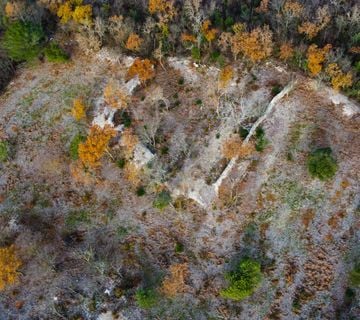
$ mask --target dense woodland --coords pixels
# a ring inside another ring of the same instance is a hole
[[[246,59],[250,65],[271,58],[280,59],[290,66],[330,83],[337,90],[343,90],[351,97],[359,100],[360,46],[360,8],[356,0],[309,1],[283,0],[245,0],[203,1],[197,0],[175,1],[156,0],[142,1],[86,1],[79,0],[63,1],[52,0],[26,1],[8,1],[2,0],[0,8],[1,56],[1,74],[0,85],[2,89],[10,79],[17,65],[22,62],[45,58],[51,61],[63,61],[76,52],[88,55],[94,54],[106,45],[126,54],[144,57],[161,64],[163,57],[177,55],[191,55],[195,61],[225,67],[231,59]]]

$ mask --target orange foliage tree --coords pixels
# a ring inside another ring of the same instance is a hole
[[[24,4],[20,2],[14,1],[10,1],[6,3],[5,10],[5,16],[11,19],[16,19],[21,13],[24,9]]]
[[[317,44],[313,44],[308,48],[307,53],[307,59],[308,57],[307,65],[310,72],[312,76],[316,76],[320,73],[322,69],[322,65],[326,58],[326,56],[330,50],[332,45],[328,44],[322,48],[318,48]]]
[[[303,22],[298,28],[298,32],[301,33],[305,34],[308,39],[312,39],[318,34],[319,30],[318,26],[315,23],[306,21],[307,22]]]
[[[255,10],[256,12],[261,13],[267,13],[269,10],[269,1],[271,0],[261,0],[260,4]]]
[[[314,22],[304,21],[298,28],[298,32],[301,33],[305,34],[305,35],[308,39],[312,39],[313,38],[322,30],[328,25],[331,19],[328,7],[324,6],[319,8],[318,9],[316,13],[317,14],[316,21]]]
[[[14,245],[9,246],[0,248],[0,291],[5,289],[6,287],[15,283],[18,279],[18,270],[22,263],[18,257],[17,258],[16,251]]]
[[[73,102],[73,107],[71,111],[73,117],[78,121],[79,121],[84,118],[85,118],[85,105],[82,98],[76,98]]]
[[[173,0],[149,0],[148,9],[151,14],[155,14],[158,13],[158,16],[160,21],[160,25],[166,25],[169,21],[173,19],[176,14],[175,8],[174,5]]]
[[[231,41],[232,51],[235,59],[240,52],[246,57],[250,59],[253,63],[263,60],[271,55],[273,46],[272,37],[272,33],[268,26],[262,27],[264,28],[258,27],[250,32],[246,32],[242,31],[243,25],[239,24],[235,26],[239,29],[234,29],[235,33]]]
[[[125,129],[122,134],[121,141],[124,148],[124,152],[126,157],[129,158],[131,158],[138,142],[138,138],[137,137],[131,129]]]
[[[229,65],[225,67],[220,71],[219,78],[219,87],[221,88],[225,88],[228,84],[232,78],[234,73],[233,70],[233,68]]]
[[[181,41],[186,43],[187,42],[192,43],[196,43],[197,40],[196,37],[190,34],[183,33],[181,36]]]
[[[292,58],[294,54],[294,50],[291,44],[289,43],[284,43],[280,46],[280,50],[279,57],[281,60],[288,60]]]
[[[349,72],[345,74],[336,63],[332,63],[327,66],[326,71],[330,77],[331,79],[331,83],[333,88],[338,91],[342,88],[344,88],[348,87],[352,85],[352,74]]]
[[[233,55],[235,60],[236,60],[238,55],[241,53],[242,47],[241,38],[243,34],[245,29],[245,25],[241,23],[237,23],[231,28],[233,28],[234,34],[230,39],[230,43],[231,51]],[[228,41],[227,36],[223,36],[225,37],[222,37],[224,42]]]
[[[140,81],[142,82],[146,82],[148,80],[152,79],[155,75],[154,65],[152,63],[149,59],[146,59],[142,60],[138,58],[137,58],[130,67],[127,72],[127,76],[128,78],[132,78],[136,76],[138,76]]]
[[[107,149],[110,139],[115,136],[116,133],[114,129],[108,126],[102,128],[96,125],[95,125],[90,128],[90,131],[85,142],[79,144],[78,151],[79,157],[81,161],[85,167],[95,168],[99,166],[100,160],[104,153]]]
[[[187,263],[183,263],[181,264],[175,264],[171,266],[170,267],[170,275],[165,278],[163,282],[161,287],[161,291],[166,297],[170,297],[171,298],[175,296],[180,293],[186,292],[187,287],[185,283],[185,280],[188,275],[188,267]]]
[[[165,12],[167,7],[167,1],[165,0],[149,0],[148,8],[150,13],[153,14],[157,12]]]
[[[133,51],[139,51],[142,43],[143,41],[137,34],[133,33],[132,32],[129,36],[125,45],[126,49]]]
[[[104,91],[104,96],[105,102],[113,108],[120,109],[125,109],[127,106],[129,102],[129,97],[127,93],[118,86],[115,82],[111,81],[105,86]]]
[[[298,18],[302,15],[304,7],[303,9],[303,6],[299,2],[291,0],[292,1],[286,1],[283,8],[283,11],[286,16],[293,18]]]

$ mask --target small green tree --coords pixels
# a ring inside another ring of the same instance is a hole
[[[338,167],[335,159],[333,158],[331,148],[322,148],[316,150],[309,155],[307,163],[308,168],[309,172],[312,177],[317,178],[324,181],[330,179],[334,176],[336,172]]]
[[[355,287],[360,287],[360,262],[355,265],[355,267],[351,271],[349,275],[350,284]]]
[[[153,289],[148,289],[144,288],[142,289],[138,289],[136,292],[135,297],[136,301],[139,306],[140,307],[144,309],[148,309],[156,305],[158,301],[158,296],[157,292]]]
[[[7,141],[0,141],[0,162],[4,162],[8,159],[9,153],[9,145]]]
[[[73,160],[77,160],[79,157],[78,150],[80,142],[81,143],[85,141],[86,139],[86,137],[81,134],[77,133],[73,138],[70,143],[69,151],[70,157]]]
[[[40,24],[35,24],[31,22],[15,21],[9,25],[5,32],[3,37],[2,46],[6,51],[10,58],[16,61],[29,61],[37,57],[41,50],[41,44],[45,37],[44,33]]]
[[[260,265],[258,262],[248,258],[244,258],[246,259],[242,259],[235,270],[227,273],[225,275],[226,280],[229,282],[229,286],[221,291],[220,294],[222,297],[231,299],[239,301],[251,295],[258,288],[262,278],[262,274],[260,269]]]
[[[62,63],[68,61],[69,59],[68,55],[61,49],[57,43],[52,42],[45,48],[44,52],[45,56],[49,62]]]
[[[153,202],[153,207],[162,210],[169,205],[172,199],[171,200],[171,196],[168,191],[163,190],[158,194]]]
[[[192,46],[191,53],[192,58],[196,61],[200,61],[201,57],[201,53],[199,48],[195,46],[193,48]]]
[[[256,142],[255,147],[256,151],[261,152],[264,150],[269,143],[265,136],[265,132],[263,128],[261,127],[257,127],[256,130],[255,134]]]

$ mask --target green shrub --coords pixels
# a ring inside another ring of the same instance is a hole
[[[88,212],[84,210],[76,211],[77,210],[69,212],[65,219],[65,225],[70,229],[75,229],[81,224],[85,224],[90,223],[90,221],[89,212]]]
[[[116,230],[116,234],[119,239],[121,239],[127,236],[130,232],[128,228],[123,226],[119,226]]]
[[[359,61],[355,63],[355,68],[356,72],[360,74],[360,61]]]
[[[199,48],[194,46],[191,50],[191,55],[194,60],[199,61],[200,61],[201,57],[201,53]]]
[[[175,244],[175,253],[182,253],[184,250],[184,245],[182,243],[178,242]]]
[[[40,24],[35,24],[31,22],[16,21],[10,24],[4,34],[2,45],[11,59],[15,61],[29,61],[37,57],[41,51],[41,44],[45,37],[44,33]]]
[[[168,154],[169,150],[170,149],[166,146],[162,146],[160,150],[161,155],[165,155]]]
[[[239,130],[239,134],[242,139],[245,139],[249,133],[249,130],[241,126],[240,126]]]
[[[210,61],[213,63],[218,63],[219,67],[223,68],[225,65],[225,61],[226,63],[224,56],[218,51],[213,51],[210,56]]]
[[[76,134],[72,140],[70,144],[70,146],[69,150],[70,156],[72,160],[77,160],[79,157],[78,152],[78,148],[80,143],[85,141],[86,137],[80,134]]]
[[[126,163],[126,159],[125,158],[121,158],[117,160],[116,163],[119,168],[122,169],[124,168]]]
[[[139,306],[140,307],[144,309],[148,309],[156,305],[158,301],[158,295],[155,290],[151,289],[138,289],[136,292],[135,297],[136,301]]]
[[[9,145],[7,141],[0,141],[0,162],[4,162],[8,159],[9,155]]]
[[[136,191],[137,196],[144,196],[146,193],[146,191],[144,187],[143,186],[139,186]]]
[[[360,263],[358,263],[350,273],[349,276],[350,284],[355,287],[360,287]]]
[[[261,127],[257,127],[256,130],[255,134],[256,142],[255,147],[256,151],[262,152],[265,149],[269,142],[265,137],[265,132],[263,128]]]
[[[201,99],[196,99],[195,102],[195,104],[199,106],[203,104],[201,103],[203,103]]]
[[[59,45],[53,42],[52,42],[45,48],[44,52],[45,56],[49,62],[61,63],[64,62],[68,61],[69,59],[68,55],[59,47]]]
[[[225,289],[220,292],[220,294],[222,297],[231,299],[239,301],[249,296],[259,287],[262,277],[260,266],[258,262],[248,258],[244,258],[246,259],[241,260],[237,267],[234,271],[229,272],[225,274],[225,279],[229,282],[229,286]]]
[[[227,17],[224,22],[226,28],[231,28],[229,27],[233,26],[234,22],[234,19],[231,17]]]
[[[156,197],[154,201],[153,202],[153,207],[162,210],[169,205],[172,199],[168,191],[161,191]]]
[[[273,96],[275,96],[281,92],[283,88],[282,87],[281,85],[277,84],[273,86],[271,92]]]
[[[308,169],[311,176],[315,178],[319,178],[321,180],[327,180],[333,177],[336,172],[338,167],[336,161],[332,156],[332,152],[330,148],[322,148],[316,150],[309,155],[307,163]]]
[[[126,111],[122,111],[121,115],[122,119],[122,124],[124,124],[124,127],[129,128],[131,126],[132,120],[129,112]]]

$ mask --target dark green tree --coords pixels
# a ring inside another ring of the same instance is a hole
[[[37,57],[41,51],[41,45],[45,38],[45,35],[42,28],[40,24],[35,24],[31,22],[15,21],[9,25],[5,32],[3,37],[2,46],[5,50],[10,58],[17,62],[24,61],[28,61],[32,60]]]
[[[308,168],[309,172],[312,177],[317,178],[323,181],[330,179],[334,176],[337,170],[338,166],[335,160],[332,155],[332,152],[330,148],[322,148],[316,150],[309,155],[307,163]]]
[[[220,294],[222,297],[231,299],[239,301],[251,295],[257,289],[260,284],[262,277],[260,266],[258,262],[249,258],[245,258],[240,261],[235,270],[227,273],[225,275],[226,280],[229,282],[229,286],[221,291]]]
[[[45,48],[44,52],[45,56],[49,62],[61,63],[64,62],[68,61],[69,59],[68,55],[61,49],[57,43],[52,42]]]

